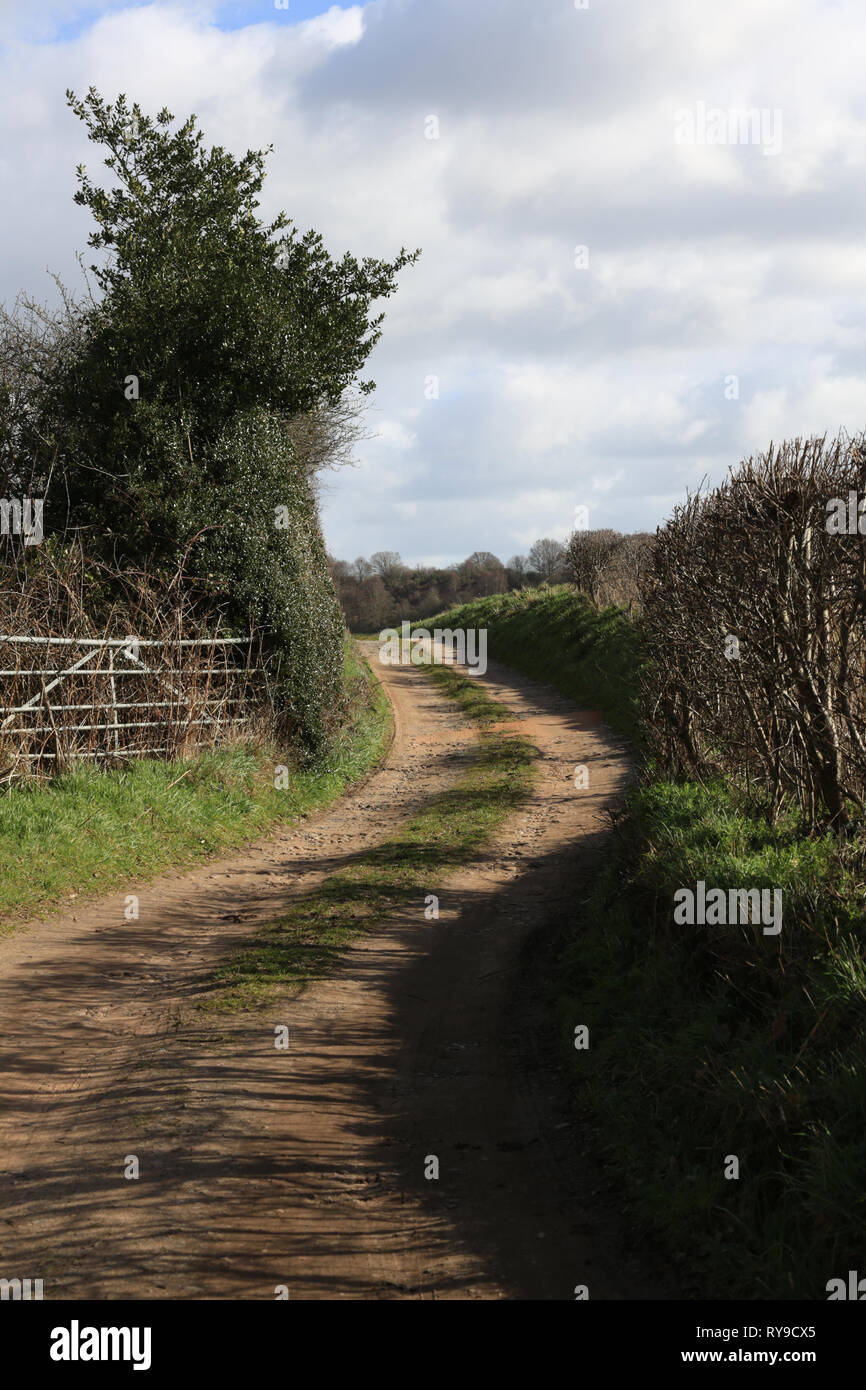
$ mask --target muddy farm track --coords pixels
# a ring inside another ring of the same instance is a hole
[[[540,774],[532,795],[469,869],[429,887],[440,897],[440,920],[392,918],[356,941],[327,978],[262,1009],[222,1016],[195,1008],[211,989],[213,969],[236,945],[355,856],[379,843],[463,773],[478,737],[456,706],[416,668],[377,666],[395,714],[395,738],[384,767],[331,809],[235,856],[140,888],[140,919],[125,922],[123,893],[22,928],[0,941],[0,1272],[43,1278],[46,1298],[272,1299],[283,1284],[292,1299],[568,1299],[585,1283],[592,1298],[654,1297],[636,1268],[609,1191],[600,1200],[591,1143],[569,1116],[550,990],[553,954],[580,903],[608,807],[621,793],[628,773],[626,755],[597,717],[495,664],[482,679],[538,751]],[[574,793],[574,767],[592,766],[592,790]],[[289,1050],[274,1048],[274,1028],[289,1026]],[[439,1157],[439,1180],[423,1176],[428,1154]],[[128,1155],[138,1156],[140,1177],[123,1177]]]

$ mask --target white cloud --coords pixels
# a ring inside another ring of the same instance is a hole
[[[375,438],[391,449],[404,450],[411,448],[415,441],[416,436],[397,421],[384,421],[376,429]]]
[[[777,437],[864,424],[866,293],[866,97],[866,15],[859,0],[732,0],[720,8],[679,0],[578,10],[558,0],[377,0],[287,25],[265,4],[245,27],[222,30],[208,4],[86,7],[49,0],[28,24],[5,2],[6,47],[0,51],[2,297],[49,288],[46,264],[75,281],[74,251],[86,243],[87,218],[71,201],[77,161],[97,162],[63,100],[65,87],[126,93],[147,107],[197,112],[207,137],[234,149],[275,144],[263,216],[283,206],[302,228],[315,225],[335,252],[383,255],[420,244],[424,254],[386,307],[385,334],[369,365],[379,391],[358,467],[329,480],[324,521],[331,551],[348,556],[384,548],[458,558],[480,547],[508,556],[541,534],[567,535],[575,502],[589,497],[600,524],[651,528],[684,490]],[[674,112],[697,104],[782,110],[784,139],[777,157],[748,146],[682,146],[674,141]],[[722,384],[731,373],[739,377],[739,399],[725,401]],[[440,139],[425,140],[425,117],[439,115]],[[577,244],[590,247],[589,269],[573,266]],[[440,377],[439,400],[424,398],[429,375]]]

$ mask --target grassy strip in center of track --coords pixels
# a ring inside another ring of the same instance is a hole
[[[478,729],[478,752],[469,770],[455,785],[432,800],[396,834],[357,858],[263,929],[217,972],[217,993],[201,1007],[209,1011],[235,1011],[264,1003],[277,988],[302,988],[309,982],[324,975],[359,934],[380,929],[388,917],[411,909],[423,913],[424,897],[439,881],[473,858],[507,817],[528,799],[535,776],[536,749],[528,740],[501,726],[513,717],[507,707],[493,700],[478,682],[467,678],[450,666],[424,665],[422,669],[444,694],[453,699]]]

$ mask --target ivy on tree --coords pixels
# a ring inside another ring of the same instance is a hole
[[[122,94],[110,104],[92,87],[83,101],[67,91],[68,104],[85,125],[91,141],[104,148],[111,181],[105,188],[80,165],[75,201],[90,210],[97,225],[88,244],[106,256],[91,267],[99,292],[85,308],[80,345],[52,384],[43,434],[58,471],[45,508],[48,526],[84,528],[90,545],[118,564],[148,564],[169,573],[182,563],[205,603],[218,604],[240,623],[252,619],[265,628],[280,665],[288,702],[308,746],[321,746],[328,699],[339,681],[342,630],[309,482],[294,462],[287,427],[292,419],[336,403],[350,387],[369,393],[375,384],[360,378],[385,316],[372,307],[395,292],[397,273],[418,257],[404,249],[391,261],[345,255],[334,260],[314,230],[302,235],[283,212],[268,224],[257,216],[269,149],[248,151],[240,160],[218,145],[208,149],[194,115],[177,127],[167,109],[150,118]],[[275,526],[276,509],[290,507],[291,525]],[[123,389],[129,375],[138,378],[137,400]]]

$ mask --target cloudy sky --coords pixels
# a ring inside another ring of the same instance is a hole
[[[369,370],[379,385],[356,468],[333,475],[323,505],[329,550],[343,559],[391,548],[410,562],[452,562],[479,548],[507,558],[541,535],[568,537],[576,507],[589,507],[590,525],[653,529],[690,487],[783,436],[866,427],[866,13],[861,0],[587,0],[400,0],[329,6],[316,0],[159,4],[0,1],[0,143],[1,299],[23,288],[51,297],[46,267],[77,284],[75,251],[85,247],[90,215],[72,203],[75,164],[94,161],[63,92],[95,85],[108,98],[122,91],[148,110],[196,111],[207,137],[236,151],[274,143],[263,216],[283,207],[302,228],[317,227],[332,251],[391,256],[402,246],[423,248],[422,260],[404,272]]]

